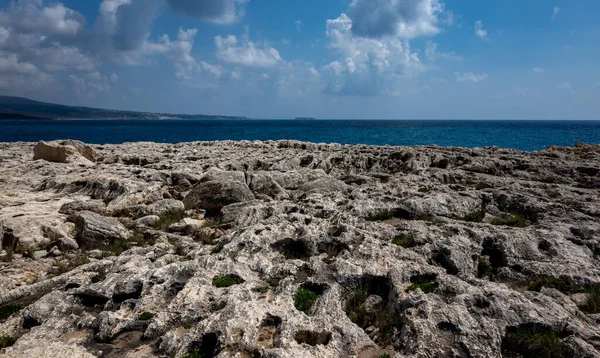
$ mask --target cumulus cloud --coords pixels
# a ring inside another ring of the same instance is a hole
[[[444,8],[443,4],[438,0],[353,0],[347,10],[347,14],[352,23],[352,33],[359,36],[376,38],[388,35],[407,39],[425,36],[429,36],[437,34],[440,30],[438,26],[439,20],[439,15],[443,12]]]
[[[462,73],[456,72],[455,71],[454,75],[457,82],[473,82],[475,83],[483,81],[487,79],[488,79],[488,77],[487,73],[480,74],[478,75],[471,72]]]
[[[216,56],[221,60],[227,63],[250,67],[271,67],[276,65],[283,60],[279,53],[275,48],[271,47],[266,43],[257,43],[250,41],[246,35],[239,39],[235,35],[230,35],[226,37],[216,36],[215,43],[217,50]]]
[[[553,13],[551,19],[553,20],[557,17],[560,12],[560,8],[558,7],[554,7],[553,9]]]
[[[535,73],[538,74],[544,73],[546,71],[542,68],[538,67],[535,67],[531,70]]]
[[[336,19],[327,21],[326,34],[329,39],[329,48],[337,54],[339,59],[328,64],[323,69],[328,78],[325,93],[345,95],[375,95],[381,93],[395,93],[406,79],[425,70],[425,66],[421,62],[416,53],[411,52],[409,45],[394,38],[378,39],[354,36],[352,30],[353,22],[347,15],[343,14]]]
[[[296,28],[298,32],[300,32],[302,28],[303,24],[301,20],[296,20],[295,23]]]
[[[198,18],[204,21],[220,24],[229,24],[239,21],[244,15],[244,5],[250,0],[166,0],[167,5],[172,11],[181,13],[190,16]]]
[[[488,35],[487,29],[486,31],[484,28],[483,23],[481,20],[477,20],[479,21],[476,21],[474,28],[476,36],[480,38],[481,39],[486,39]]]

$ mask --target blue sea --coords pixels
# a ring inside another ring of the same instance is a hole
[[[76,139],[90,143],[101,144],[146,141],[170,143],[193,141],[234,140],[268,140],[291,139],[321,143],[363,144],[374,145],[428,145],[473,147],[498,146],[529,151],[543,149],[551,145],[572,146],[578,142],[600,144],[600,121],[510,121],[496,120],[492,121],[460,120],[47,120],[0,120],[0,142],[52,140],[57,139]]]

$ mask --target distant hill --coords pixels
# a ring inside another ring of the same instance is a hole
[[[71,106],[42,102],[20,97],[8,96],[0,96],[0,120],[3,119],[243,119],[247,117],[218,116],[212,115],[200,115],[178,114],[143,112],[115,110],[84,107]]]

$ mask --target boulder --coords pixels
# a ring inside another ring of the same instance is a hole
[[[144,216],[151,215],[155,215],[161,217],[166,215],[170,213],[182,212],[185,210],[185,206],[183,202],[175,199],[163,199],[155,202],[147,206],[143,211]]]
[[[73,140],[62,140],[58,141],[49,142],[41,141],[34,147],[34,160],[45,160],[51,162],[63,163],[87,161],[94,162],[96,155],[94,149],[90,146],[82,142]]]
[[[106,208],[106,204],[101,200],[88,200],[86,201],[75,201],[64,204],[59,210],[59,214],[60,213],[68,215],[72,215],[82,211],[88,211],[97,213],[101,214],[105,212]]]
[[[104,217],[94,212],[80,212],[75,218],[76,233],[76,238],[79,244],[85,247],[88,247],[118,240],[126,240],[129,235],[128,230],[118,221],[116,219]]]
[[[307,193],[325,193],[343,191],[347,190],[348,186],[342,181],[334,178],[328,177],[323,177],[307,183],[298,189],[299,191]]]
[[[269,172],[255,172],[248,174],[248,185],[251,191],[258,194],[263,194],[275,199],[280,200],[290,198],[285,189],[282,188],[280,184],[275,181]]]
[[[222,181],[213,181],[201,182],[190,191],[183,201],[187,209],[205,209],[210,214],[219,214],[222,208],[227,205],[234,203],[249,201],[254,199],[254,196],[246,184],[233,180],[226,180]]]

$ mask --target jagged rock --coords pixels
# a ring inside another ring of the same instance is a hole
[[[218,214],[224,206],[234,203],[249,201],[254,199],[254,196],[246,184],[231,180],[224,181],[210,181],[202,182],[193,188],[183,201],[186,207],[192,209],[198,208],[206,210],[209,213]]]
[[[117,240],[126,240],[129,235],[128,230],[118,221],[116,219],[104,217],[96,213],[90,212],[80,212],[75,218],[76,231],[77,233],[76,237],[78,244],[83,246],[92,247],[95,245],[99,245]]]
[[[103,214],[106,210],[106,205],[103,201],[99,200],[88,200],[84,201],[75,201],[64,204],[59,210],[59,213],[65,214],[70,216],[82,211],[87,211],[94,212],[99,214]]]
[[[34,155],[33,159],[38,160],[42,159],[50,162],[65,163],[70,162],[85,163],[86,161],[90,163],[94,162],[96,155],[94,149],[90,146],[82,142],[73,140],[65,140],[63,141],[55,141],[49,142],[41,141],[33,148]]]
[[[342,191],[346,191],[348,188],[346,184],[342,181],[334,178],[327,177],[323,177],[307,183],[297,190],[308,193],[328,193]]]
[[[340,357],[500,357],[517,328],[544,330],[567,356],[599,357],[597,314],[587,300],[600,282],[600,248],[599,145],[526,152],[499,148],[395,147],[303,143],[298,141],[227,141],[170,144],[142,143],[102,146],[102,157],[94,168],[31,161],[32,143],[0,143],[0,217],[3,247],[16,247],[11,262],[0,262],[0,306],[13,303],[25,307],[0,321],[0,334],[19,337],[15,345],[0,353],[4,356],[80,356],[179,357],[198,350],[223,356]],[[104,213],[120,217],[136,239],[122,241],[130,233],[115,219],[67,208],[66,202],[87,202],[109,202]],[[143,217],[148,207],[162,214],[182,205],[174,199],[187,196],[188,209],[173,215]],[[87,231],[102,250],[91,250],[79,236]],[[32,261],[26,253],[32,250],[53,253],[42,259]],[[94,215],[76,229],[67,218]],[[72,238],[76,230],[81,247]]]
[[[155,202],[147,206],[143,211],[143,216],[150,215],[156,215],[160,217],[164,216],[170,213],[182,212],[185,210],[185,206],[183,202],[178,200],[172,199],[164,199]]]
[[[143,226],[152,227],[156,225],[159,222],[160,218],[158,215],[148,215],[140,218],[134,221],[134,223],[136,227]]]

